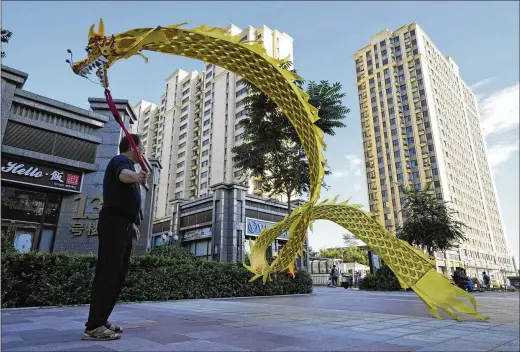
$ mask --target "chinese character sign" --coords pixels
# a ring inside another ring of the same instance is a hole
[[[76,192],[80,192],[82,183],[83,172],[69,170],[44,164],[43,162],[36,162],[18,159],[7,156],[2,156],[1,176],[3,180],[17,183],[30,184],[43,187],[69,191]]]
[[[101,210],[103,203],[103,195],[94,196],[89,200],[85,194],[74,198],[75,201],[78,201],[78,210],[72,221],[71,231],[74,236],[81,236],[86,231],[88,236],[97,236],[97,227],[99,215],[99,211]]]

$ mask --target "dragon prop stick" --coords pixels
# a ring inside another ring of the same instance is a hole
[[[295,85],[294,80],[303,80],[294,73],[279,67],[288,60],[278,60],[268,56],[261,41],[241,41],[240,35],[231,36],[227,29],[203,26],[192,29],[179,29],[183,24],[163,27],[135,29],[108,37],[104,35],[104,26],[101,19],[97,33],[93,24],[88,35],[87,58],[72,65],[73,72],[84,77],[93,71],[104,88],[108,87],[107,71],[116,61],[138,55],[144,57],[141,52],[145,50],[194,58],[216,65],[240,75],[268,95],[290,121],[297,133],[307,156],[311,183],[309,201],[295,210],[283,220],[262,232],[252,247],[250,257],[251,265],[245,267],[254,274],[252,280],[263,277],[264,282],[269,279],[270,273],[288,270],[294,275],[294,261],[303,254],[307,230],[314,220],[320,219],[331,220],[353,233],[379,255],[395,274],[403,288],[412,288],[425,304],[432,315],[440,319],[438,307],[454,319],[461,320],[454,311],[472,315],[480,320],[486,319],[476,311],[477,306],[474,297],[451,283],[447,277],[437,272],[433,263],[427,255],[397,238],[357,206],[344,203],[328,202],[318,203],[321,185],[324,176],[323,133],[315,124],[318,119],[318,110],[308,103],[309,96]],[[276,237],[288,231],[288,241],[277,258],[269,266],[266,259],[266,251]],[[471,302],[471,306],[458,299],[465,298]]]

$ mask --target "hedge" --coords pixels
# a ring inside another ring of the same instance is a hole
[[[253,296],[262,296],[312,293],[312,280],[307,272],[297,272],[294,279],[287,273],[274,273],[271,280],[264,285],[261,279],[252,282],[248,281],[253,275],[240,264],[201,261],[184,249],[169,247],[150,253],[132,257],[129,273],[119,301],[128,302],[153,301]],[[74,305],[89,303],[90,294],[97,256],[91,255],[71,255],[60,253],[49,253],[32,252],[25,254],[3,252],[1,261],[2,308]]]
[[[397,291],[402,289],[395,275],[387,265],[383,265],[377,270],[375,274],[368,274],[364,277],[359,286],[359,290],[382,291]]]

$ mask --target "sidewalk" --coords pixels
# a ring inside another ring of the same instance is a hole
[[[89,342],[80,340],[88,310],[88,306],[42,309],[2,310],[2,351],[248,351],[447,351],[519,351],[518,294],[476,296],[483,312],[491,316],[491,322],[458,322],[451,320],[438,320],[429,317],[425,308],[420,309],[421,301],[412,293],[375,293],[334,289],[317,288],[314,295],[290,297],[274,297],[243,299],[198,300],[118,305],[110,321],[124,325],[125,331],[120,340],[107,342]],[[487,304],[492,306],[494,314],[483,307]]]

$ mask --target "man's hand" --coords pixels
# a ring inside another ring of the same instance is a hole
[[[122,170],[119,176],[119,180],[122,182],[127,183],[145,183],[150,175],[148,173],[141,170],[140,172],[135,172],[127,169],[123,169],[125,170]]]
[[[149,176],[149,173],[142,170],[137,173],[137,182],[143,184],[145,184]]]
[[[136,226],[138,225],[133,224],[134,236],[133,236],[136,240],[137,241],[139,240],[140,236],[140,232],[138,227]]]

